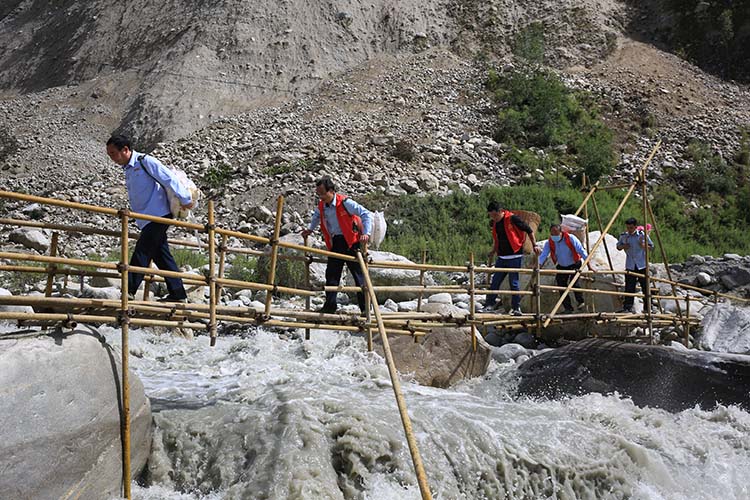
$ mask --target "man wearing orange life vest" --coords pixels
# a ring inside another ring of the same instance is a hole
[[[543,265],[549,255],[558,270],[579,270],[583,261],[587,258],[587,254],[584,249],[579,239],[574,235],[562,230],[560,224],[552,224],[550,227],[550,237],[545,244],[539,259],[539,266]],[[572,280],[574,274],[555,274],[557,287],[567,287],[568,283]],[[573,292],[576,298],[578,310],[582,310],[585,306],[585,300],[582,292]],[[573,312],[573,308],[569,295],[566,296],[563,302],[564,309],[564,313],[569,313]],[[590,263],[588,268],[592,269]]]
[[[534,251],[538,255],[540,251],[537,247],[532,228],[519,217],[508,210],[504,210],[499,204],[493,201],[489,203],[487,210],[491,223],[494,243],[493,250],[489,253],[490,257],[497,255],[494,266],[498,268],[521,268],[523,261],[523,246],[526,236],[530,238]],[[520,291],[519,273],[515,272],[499,272],[492,275],[490,290],[498,290],[507,274],[510,282],[510,290]],[[518,316],[522,314],[520,307],[521,295],[512,295],[511,303],[512,307],[511,313]],[[483,311],[493,311],[496,307],[497,295],[488,294]]]
[[[320,200],[317,209],[313,211],[309,228],[301,232],[303,236],[308,236],[320,225],[328,251],[355,256],[360,247],[360,243],[367,243],[371,234],[372,220],[371,212],[349,198],[335,191],[335,185],[329,177],[323,177],[316,182],[316,193]],[[364,282],[364,276],[358,261],[347,261],[337,258],[329,257],[326,271],[326,286],[339,286],[344,265],[346,264],[357,286],[362,286]],[[325,305],[318,311],[322,313],[335,313],[337,309],[336,292],[326,292]],[[358,292],[357,296],[359,308],[364,311],[365,302],[363,293]]]

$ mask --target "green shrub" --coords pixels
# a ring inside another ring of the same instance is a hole
[[[207,169],[201,179],[202,187],[209,189],[220,189],[231,178],[232,170],[231,166],[227,163],[221,162]]]
[[[252,282],[258,282],[258,258],[253,256],[243,255],[236,255],[227,270],[226,275],[227,279]]]
[[[206,251],[200,251],[195,249],[185,248],[172,248],[171,252],[178,267],[189,266],[194,269],[198,269],[209,263],[209,259]]]
[[[525,65],[503,76],[490,70],[486,84],[499,108],[494,136],[496,141],[510,143],[518,149],[505,157],[525,168],[539,168],[562,163],[573,167],[573,179],[580,179],[584,173],[592,182],[609,174],[615,165],[614,134],[598,117],[595,103],[588,94],[568,90],[560,78],[552,72],[541,68]],[[525,151],[536,147],[545,151],[545,165],[535,165]],[[524,50],[534,53],[538,44],[523,41]]]
[[[281,259],[277,259],[275,278],[274,282],[277,284],[297,288],[305,288],[305,264],[301,261]],[[270,256],[260,256],[257,261],[257,281],[263,283],[267,283],[270,270]]]

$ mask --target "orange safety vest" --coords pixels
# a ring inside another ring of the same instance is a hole
[[[335,195],[336,215],[340,228],[349,248],[359,241],[359,235],[364,232],[362,222],[359,216],[350,214],[344,206],[343,202],[348,196],[336,193]],[[330,251],[332,248],[332,238],[328,231],[325,222],[324,207],[325,203],[321,200],[318,206],[320,214],[320,225],[324,238],[326,246]]]
[[[575,249],[573,245],[568,232],[562,230],[563,239],[566,244],[570,249],[573,257],[574,263],[580,261],[581,257]],[[553,263],[557,264],[557,261],[555,243],[550,236],[550,238],[548,241],[550,246],[550,256],[553,262]]]
[[[509,242],[514,253],[519,251],[523,245],[526,237],[526,233],[511,222],[511,217],[513,214],[511,211],[505,210],[505,215],[503,219],[504,223],[504,229]],[[496,228],[496,224],[493,220],[492,225],[492,231],[495,251],[499,254],[499,243]]]

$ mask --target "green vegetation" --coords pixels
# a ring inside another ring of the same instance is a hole
[[[556,74],[541,67],[544,51],[543,30],[541,25],[532,24],[518,35],[514,49],[519,62],[517,69],[501,74],[490,71],[486,86],[492,93],[495,104],[499,107],[495,139],[512,147],[506,158],[529,172],[539,169],[546,171],[553,166],[566,165],[571,167],[570,180],[580,182],[583,173],[593,182],[609,174],[615,165],[614,134],[598,117],[596,104],[588,94],[570,91]]]
[[[208,168],[200,180],[201,186],[199,187],[210,189],[219,189],[231,178],[232,170],[231,166],[227,163],[222,162]]]
[[[299,159],[294,161],[278,163],[267,167],[262,172],[267,175],[273,175],[289,173],[297,171],[311,171],[316,170],[316,163],[311,159],[306,158],[304,159]]]
[[[253,256],[241,255],[236,255],[232,261],[231,266],[227,269],[226,276],[229,279],[242,281],[257,282],[258,280],[257,276],[258,272],[257,268],[258,264],[258,258]]]
[[[744,2],[693,0],[668,0],[666,7],[670,10],[674,20],[674,24],[669,41],[680,56],[710,70],[717,72],[725,78],[750,81],[750,61],[746,53],[750,43],[750,2]]]
[[[194,269],[199,269],[209,263],[208,254],[195,249],[187,248],[172,248],[171,252],[178,267],[189,266]]]
[[[477,261],[482,262],[491,248],[492,238],[486,208],[489,201],[494,200],[511,209],[519,209],[537,212],[542,220],[537,237],[540,241],[548,236],[548,225],[559,220],[559,214],[574,213],[583,199],[582,193],[570,187],[557,189],[547,186],[536,185],[505,188],[487,187],[477,195],[468,195],[458,192],[442,197],[432,195],[424,197],[403,196],[390,198],[372,196],[362,199],[365,205],[374,210],[384,210],[389,224],[387,237],[380,249],[404,255],[415,261],[421,261],[422,250],[427,249],[429,263],[455,264],[467,261],[470,252],[474,252]],[[667,257],[672,262],[680,262],[691,254],[720,255],[728,252],[744,254],[750,253],[750,240],[746,234],[746,224],[750,222],[748,210],[738,211],[738,204],[687,209],[685,199],[668,186],[662,186],[651,193],[652,207],[656,216]],[[621,201],[625,191],[612,192],[602,191],[597,193],[597,204],[605,226]],[[642,204],[639,199],[631,198],[609,232],[616,236],[624,229],[624,220],[632,216],[643,222]],[[592,229],[598,229],[593,211],[590,206],[590,220]],[[658,248],[653,255],[655,262],[661,262],[661,252]],[[744,190],[744,204],[750,202],[750,195]],[[652,237],[656,243],[656,235],[652,233]]]
[[[275,283],[297,288],[305,288],[305,278],[304,280],[305,267],[304,262],[295,260],[277,259],[277,264],[275,276]],[[270,256],[260,256],[257,261],[256,273],[258,282],[268,283],[270,264]],[[279,254],[289,253],[282,249]],[[295,252],[289,252],[291,254]]]

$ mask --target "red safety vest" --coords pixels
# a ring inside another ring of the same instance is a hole
[[[505,210],[505,215],[503,219],[504,223],[504,229],[509,242],[514,253],[519,251],[523,245],[526,237],[526,233],[511,222],[511,218],[513,214],[511,211]],[[493,220],[492,225],[492,231],[495,251],[499,254],[499,243],[496,228],[496,224]]]
[[[340,228],[349,248],[359,241],[359,235],[364,232],[362,222],[359,216],[350,214],[344,206],[343,202],[348,196],[336,193],[335,196],[336,214]],[[320,225],[324,238],[326,246],[330,251],[332,248],[332,238],[328,231],[325,222],[324,207],[325,203],[321,200],[318,206],[320,214]]]
[[[581,257],[575,249],[573,245],[568,232],[562,230],[563,239],[566,244],[570,249],[572,253],[574,262],[577,262],[581,260]],[[553,263],[557,264],[556,250],[554,242],[551,237],[548,241],[550,246],[550,256],[553,262]]]

